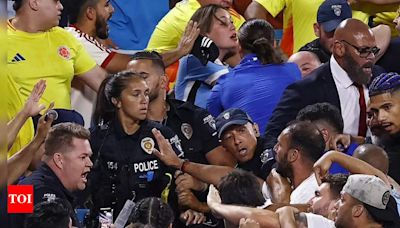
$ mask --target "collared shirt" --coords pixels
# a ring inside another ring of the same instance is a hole
[[[165,166],[152,152],[152,148],[160,149],[151,131],[154,128],[160,130],[162,135],[168,140],[175,152],[179,157],[183,156],[179,138],[167,127],[153,121],[144,120],[140,123],[140,127],[133,135],[126,134],[117,118],[104,125],[98,127],[92,132],[90,142],[93,153],[94,166],[89,176],[90,186],[90,190],[92,194],[92,199],[96,209],[104,207],[112,207],[114,210],[114,215],[118,215],[126,200],[134,198],[134,202],[147,197],[160,197],[163,191],[167,188],[173,177],[173,170]]]
[[[332,56],[330,60],[331,70],[339,96],[341,112],[343,119],[344,123],[344,127],[343,131],[345,134],[358,135],[359,119],[360,108],[359,103],[359,99],[360,95],[356,86],[354,86],[352,81],[345,70],[339,65],[333,56]],[[368,90],[363,84],[364,92],[364,97],[367,105],[369,101]]]
[[[216,85],[212,89],[207,102],[207,109],[213,116],[217,116],[222,112],[230,108],[240,108],[250,115],[254,122],[258,124],[260,132],[264,132],[269,119],[281,97],[285,88],[290,84],[301,79],[301,73],[297,65],[293,63],[275,64],[262,64],[254,53],[245,56],[239,64],[228,73],[219,78]]]
[[[177,134],[181,141],[182,148],[185,153],[185,157],[191,161],[204,164],[209,164],[206,158],[206,154],[220,145],[216,130],[215,121],[213,117],[204,109],[196,106],[188,102],[168,98],[167,101],[169,105],[169,110],[167,113],[167,118],[164,124],[172,129]]]
[[[74,201],[75,199],[71,193],[64,186],[52,170],[47,164],[43,163],[42,165],[29,176],[21,180],[17,185],[33,185],[34,191],[34,205],[44,201],[48,201],[53,200],[56,198],[60,198],[65,200],[69,202],[72,208],[74,208]],[[19,215],[12,215],[12,220],[11,218],[12,226],[10,227],[20,228],[18,227],[23,227],[24,217],[25,219],[26,214]],[[75,214],[72,219],[73,223],[73,226],[82,227],[79,223]]]

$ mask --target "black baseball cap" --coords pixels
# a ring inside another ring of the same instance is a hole
[[[218,134],[218,138],[221,138],[222,133],[229,127],[233,125],[244,125],[250,122],[250,123],[254,123],[253,121],[247,113],[240,109],[236,108],[234,108],[226,110],[218,115],[215,120],[216,122],[216,126]]]
[[[346,0],[325,0],[320,6],[317,13],[317,22],[322,25],[323,28],[325,32],[331,32],[335,30],[341,22],[345,20],[345,19],[352,18],[352,11],[350,6],[347,2]]]

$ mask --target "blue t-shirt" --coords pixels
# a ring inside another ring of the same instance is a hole
[[[338,164],[339,163],[334,162],[331,166],[330,170],[329,168],[329,173],[332,174],[342,173],[345,174],[349,174],[349,171],[345,169],[345,168]],[[354,143],[352,143],[342,152],[352,157],[355,150],[358,146],[358,144]]]
[[[163,0],[111,0],[111,3],[115,10],[109,22],[110,32],[109,36],[120,49],[133,50],[141,50],[145,49],[152,33],[158,23],[169,10],[169,1]]]
[[[212,88],[216,81],[220,76],[225,74],[229,72],[228,67],[214,62],[209,62],[205,65],[202,64],[198,58],[192,55],[188,55],[180,59],[178,72],[177,75],[177,80],[175,86],[175,95],[176,99],[186,101],[196,105],[203,108],[206,108],[207,100],[210,94]]]
[[[280,99],[285,88],[292,83],[301,79],[301,73],[297,65],[293,63],[273,64],[261,64],[255,54],[249,54],[244,57],[240,63],[227,74],[219,78],[216,85],[213,88],[207,103],[207,109],[213,116],[217,116],[223,111],[230,108],[239,108],[248,113],[255,123],[257,123],[260,129],[260,132],[264,132],[265,128],[272,113]]]

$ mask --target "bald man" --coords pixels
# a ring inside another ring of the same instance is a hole
[[[375,39],[369,27],[362,22],[356,19],[346,19],[337,28],[334,35],[333,48],[333,54],[329,61],[314,71],[305,79],[294,83],[287,87],[279,103],[273,113],[266,128],[265,137],[267,139],[266,148],[272,148],[276,142],[277,137],[287,123],[295,118],[299,110],[308,105],[323,102],[327,102],[339,108],[343,117],[344,123],[344,127],[343,132],[347,134],[365,136],[366,132],[366,104],[368,101],[368,92],[365,86],[370,80],[375,57],[379,50],[376,46]]]
[[[299,68],[301,72],[303,78],[309,75],[310,73],[321,65],[321,63],[317,55],[312,52],[306,51],[302,51],[292,54],[288,60],[288,62],[294,62]]]
[[[377,169],[378,169],[384,173],[387,174],[389,169],[389,161],[387,153],[380,147],[376,145],[372,144],[364,144],[357,147],[353,154],[353,158],[354,157],[364,161],[368,163]]]

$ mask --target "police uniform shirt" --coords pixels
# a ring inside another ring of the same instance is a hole
[[[258,138],[257,139],[257,144],[256,149],[254,155],[252,159],[246,162],[237,164],[237,167],[251,172],[258,177],[264,180],[266,179],[270,172],[274,163],[275,163],[274,154],[271,150],[264,150],[263,147],[265,141],[264,138],[260,137]]]
[[[319,38],[316,39],[308,43],[301,48],[300,49],[299,51],[307,51],[312,52],[317,55],[321,63],[324,63],[329,61],[331,55],[332,54],[327,51],[326,51],[319,41],[320,41]]]
[[[72,208],[74,208],[74,198],[72,194],[66,189],[58,178],[55,174],[47,164],[43,163],[42,165],[29,176],[21,180],[17,185],[33,185],[34,191],[34,205],[44,201],[50,201],[56,198],[60,198],[65,200],[69,202]],[[13,217],[15,217],[11,220],[12,224],[11,228],[12,227],[23,227],[24,220],[27,214],[14,214]],[[81,226],[77,219],[76,215],[75,213],[72,217],[73,226],[80,227]]]
[[[140,127],[134,134],[130,135],[125,133],[119,121],[116,119],[106,125],[96,128],[92,133],[90,142],[93,154],[92,158],[97,159],[94,167],[89,177],[92,198],[96,209],[103,207],[113,207],[114,211],[116,217],[127,199],[134,198],[134,202],[146,197],[161,197],[161,193],[172,180],[173,172],[174,171],[167,167],[151,152],[153,148],[159,149],[151,130],[155,128],[161,131],[162,135],[170,142],[175,152],[181,157],[183,154],[180,144],[180,139],[168,128],[156,122],[145,120],[141,122]],[[172,174],[172,176],[165,175],[167,173]]]
[[[219,142],[216,130],[215,121],[213,117],[204,109],[187,102],[174,99],[167,99],[169,106],[169,110],[167,113],[167,118],[164,124],[172,129],[178,136],[181,140],[181,144],[184,152],[185,152],[185,158],[197,163],[208,164],[206,157],[206,154],[220,145]]]

